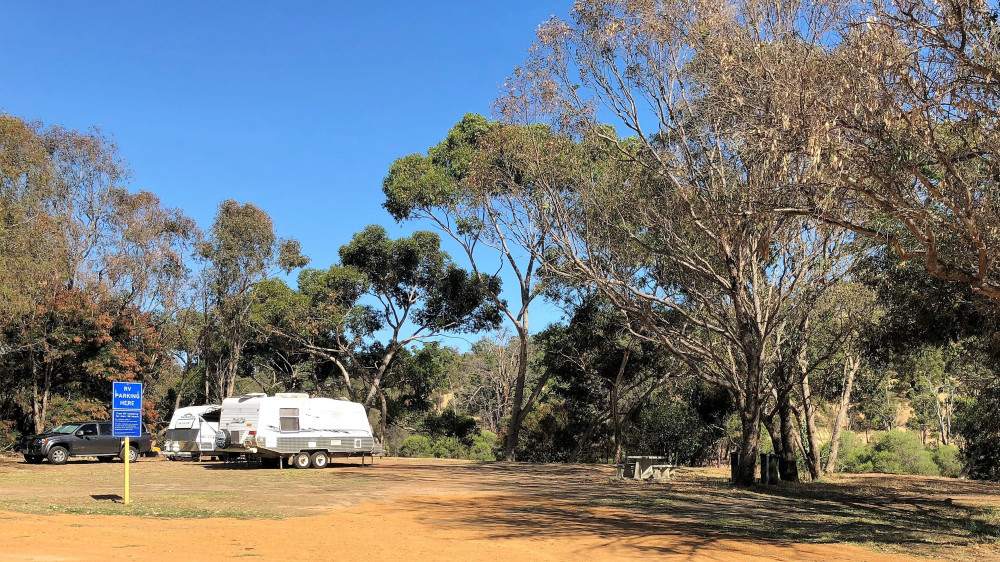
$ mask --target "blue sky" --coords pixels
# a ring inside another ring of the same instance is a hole
[[[228,198],[254,202],[272,215],[280,235],[299,239],[316,268],[335,262],[337,249],[366,224],[383,223],[393,236],[407,234],[414,226],[397,226],[382,208],[381,180],[393,159],[434,145],[465,112],[487,113],[505,77],[524,59],[538,25],[553,15],[566,15],[571,1],[335,2],[75,2],[20,2],[1,0],[0,5],[0,110],[20,117],[75,128],[97,125],[114,137],[134,172],[133,187],[158,193],[166,205],[181,207],[207,229],[219,202]],[[533,321],[535,331],[555,317],[543,309]]]

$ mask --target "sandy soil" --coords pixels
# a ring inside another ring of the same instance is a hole
[[[168,505],[170,501],[200,501],[191,490],[208,494],[208,504],[235,505],[263,515],[293,515],[282,519],[237,519],[221,517],[169,518],[46,512],[82,509],[98,504],[114,511],[119,504],[109,505],[122,488],[116,477],[122,466],[76,461],[62,467],[28,465],[8,459],[0,462],[0,502],[0,560],[83,560],[117,558],[200,560],[243,557],[278,558],[349,556],[367,559],[442,560],[598,560],[651,558],[698,560],[905,560],[906,554],[878,552],[856,544],[782,540],[704,523],[714,513],[733,516],[727,509],[750,509],[762,499],[742,492],[727,498],[703,493],[705,483],[719,476],[711,471],[689,471],[670,483],[658,484],[613,482],[607,469],[585,466],[462,463],[458,461],[385,459],[372,466],[342,465],[321,471],[234,469],[208,464],[144,461],[134,468],[133,507]],[[947,557],[975,558],[1000,556],[995,547],[978,545],[940,552]],[[964,491],[977,504],[998,499],[991,488],[974,487]],[[962,501],[962,490],[955,490],[949,502]],[[893,533],[896,546],[908,538]]]

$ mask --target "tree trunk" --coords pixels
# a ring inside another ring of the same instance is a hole
[[[519,349],[518,354],[517,376],[515,385],[515,389],[511,411],[511,418],[508,430],[505,446],[504,461],[516,461],[516,449],[523,418],[522,405],[526,380],[528,352],[527,347],[527,333],[522,327],[518,326]]]
[[[802,393],[806,432],[808,443],[809,444],[806,459],[806,464],[812,479],[816,480],[822,476],[822,469],[820,465],[820,448],[815,420],[815,407],[813,403],[808,377],[808,375],[803,375],[800,382],[800,388]]]
[[[760,425],[760,406],[755,397],[748,396],[740,414],[742,425],[742,434],[740,455],[735,484],[739,486],[747,487],[755,485],[759,447]]]
[[[796,429],[790,399],[790,390],[779,394],[778,416],[780,425],[780,453],[776,450],[779,455],[779,473],[781,481],[794,482],[799,481],[796,445]]]
[[[776,410],[770,413],[770,415],[762,416],[761,421],[762,426],[766,429],[771,440],[774,449],[774,453],[780,457],[782,453],[780,433],[780,425],[776,420]]]
[[[390,364],[400,347],[399,345],[393,345],[383,358],[377,371],[368,394],[363,404],[366,408],[371,406],[374,399],[381,391],[380,383]]]
[[[380,417],[379,441],[384,445],[385,441],[385,436],[387,421],[387,402],[384,391],[380,391],[379,394],[381,406]]]
[[[42,405],[42,400],[39,388],[39,380],[37,364],[33,356],[30,360],[31,362],[32,383],[33,387],[32,398],[32,420],[34,427],[34,431],[36,434],[44,432],[44,408]]]
[[[621,440],[621,422],[618,410],[618,388],[616,383],[610,393],[611,405],[611,416],[614,432],[613,436],[614,444],[614,464],[621,462],[622,447]]]
[[[837,469],[837,464],[839,449],[839,438],[849,410],[854,379],[860,365],[860,360],[856,358],[846,357],[844,368],[845,374],[844,385],[837,417],[832,431],[830,452],[824,470],[826,473],[835,472]]]
[[[593,432],[596,428],[605,419],[603,416],[597,415],[592,421],[582,436],[580,436],[575,447],[567,459],[569,463],[577,463],[584,447],[588,443]]]
[[[619,413],[619,398],[620,384],[630,356],[631,346],[631,341],[623,355],[622,360],[610,393],[611,406],[611,418],[613,423],[614,433],[614,465],[621,462],[622,449],[621,436],[621,421]]]

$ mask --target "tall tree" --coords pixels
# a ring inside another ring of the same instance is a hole
[[[210,371],[213,383],[212,396],[214,400],[220,400],[232,394],[244,349],[252,336],[250,325],[250,313],[253,302],[249,297],[253,285],[280,271],[288,273],[307,264],[309,259],[301,254],[299,243],[291,239],[280,239],[275,235],[273,224],[268,214],[251,203],[241,204],[233,200],[226,200],[221,204],[208,237],[199,248],[199,256],[205,260],[209,297],[213,308],[205,330],[217,330],[216,335],[221,337],[222,349]]]
[[[398,354],[412,343],[451,332],[475,332],[494,327],[499,321],[499,314],[487,295],[499,291],[499,279],[458,268],[440,248],[440,237],[433,232],[419,231],[408,237],[391,240],[382,226],[373,225],[354,235],[350,243],[340,248],[341,263],[325,271],[304,270],[299,278],[300,290],[297,294],[282,283],[259,284],[256,289],[261,326],[297,343],[304,352],[333,363],[341,374],[346,388],[353,395],[363,389],[362,402],[368,407],[379,401],[384,432],[388,408],[383,382]]]
[[[620,462],[623,451],[623,432],[628,426],[627,421],[645,406],[653,393],[671,379],[680,377],[684,372],[679,365],[671,363],[656,344],[635,337],[628,329],[628,319],[597,293],[585,292],[577,300],[567,325],[553,325],[535,337],[543,351],[541,362],[561,386],[560,392],[569,402],[582,404],[589,412],[576,446],[567,460],[575,463],[595,431],[606,424],[610,425],[614,463]]]
[[[64,326],[78,322],[79,314],[67,321],[61,310],[98,310],[109,317],[98,322],[99,327],[124,322],[142,333],[138,339],[148,351],[164,354],[163,326],[180,281],[186,274],[185,262],[198,229],[179,209],[164,208],[157,197],[145,191],[132,192],[127,189],[130,173],[114,143],[98,130],[78,131],[27,123],[8,115],[0,115],[0,291],[3,313],[0,328],[6,336],[0,344],[0,361],[29,351],[34,359],[25,363],[40,367],[31,376],[14,381],[15,389],[28,385],[34,426],[44,423],[50,391],[69,390],[52,376],[74,372],[66,367],[52,371],[54,357],[80,355],[73,351],[79,340],[55,337]],[[151,366],[164,366],[162,354],[142,358]],[[151,337],[160,343],[148,343]]]
[[[521,425],[533,406],[546,380],[540,378],[525,398],[528,369],[529,315],[531,304],[543,293],[539,277],[540,258],[547,246],[546,228],[531,211],[531,185],[512,166],[515,161],[505,160],[498,151],[486,156],[480,152],[483,144],[493,142],[492,136],[503,132],[480,115],[468,114],[448,132],[446,139],[428,150],[427,155],[413,154],[394,161],[382,185],[386,200],[384,206],[398,221],[416,219],[427,220],[459,244],[476,274],[498,275],[506,270],[517,282],[515,298],[508,302],[497,290],[489,293],[492,302],[511,325],[519,342],[517,368],[505,445],[505,459],[514,460]],[[504,171],[504,173],[477,173],[477,168],[489,171]]]
[[[711,77],[699,52],[708,38],[737,32],[745,14],[730,7],[702,2],[671,4],[595,0],[577,3],[568,22],[555,19],[542,27],[531,57],[509,82],[510,91],[498,107],[509,120],[520,123],[547,119],[565,138],[550,140],[536,134],[535,150],[518,150],[544,203],[538,206],[559,258],[551,262],[553,273],[590,283],[632,317],[638,333],[661,344],[698,375],[729,390],[740,414],[743,432],[738,483],[746,486],[754,482],[761,416],[772,389],[782,326],[804,287],[828,282],[838,267],[828,265],[830,248],[846,240],[830,228],[794,218],[772,216],[769,211],[785,191],[814,181],[811,169],[770,159],[768,153],[743,142],[735,123],[709,105],[704,81]],[[600,125],[598,117],[608,117],[631,132],[624,139],[611,127]]]

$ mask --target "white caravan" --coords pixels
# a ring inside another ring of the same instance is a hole
[[[219,456],[215,451],[215,438],[218,431],[221,412],[221,405],[214,404],[179,408],[173,413],[166,434],[162,454],[173,461],[182,458],[199,459],[204,456]]]
[[[297,468],[324,468],[332,457],[361,456],[364,463],[364,456],[382,455],[382,446],[375,441],[364,405],[355,402],[325,398],[311,398],[305,393],[279,393],[270,397],[262,392],[224,399],[219,430],[216,436],[216,450],[231,455],[245,454],[248,459],[257,459],[275,464],[288,460]]]

